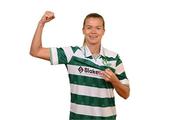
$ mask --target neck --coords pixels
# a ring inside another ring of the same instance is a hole
[[[101,45],[100,44],[96,44],[94,45],[88,44],[86,43],[87,46],[91,52],[91,54],[99,54],[100,52],[100,47]]]

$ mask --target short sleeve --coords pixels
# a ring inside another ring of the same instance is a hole
[[[50,48],[50,59],[51,65],[64,64],[68,63],[67,62],[67,58],[65,53],[63,49],[64,48]]]
[[[123,84],[129,85],[129,81],[126,75],[122,61],[119,56],[118,54],[116,58],[117,59],[116,64],[116,68],[115,72],[118,78],[121,82]]]

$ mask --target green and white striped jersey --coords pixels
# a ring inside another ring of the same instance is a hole
[[[51,54],[50,61],[52,65],[59,64],[65,64],[68,71],[69,78],[71,91],[71,103],[70,116],[70,120],[115,120],[116,118],[115,100],[113,90],[114,89],[111,83],[105,81],[102,77],[101,71],[103,71],[108,68],[112,70],[123,84],[129,84],[124,69],[122,62],[118,54],[106,49],[102,47],[101,48],[99,57],[96,59],[93,58],[91,53],[87,46],[80,47],[74,46],[76,47],[69,46],[71,47],[55,48],[50,48]]]

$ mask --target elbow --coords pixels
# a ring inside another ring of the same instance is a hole
[[[126,101],[129,97],[129,94],[126,95],[122,97],[125,99]]]
[[[38,55],[40,51],[41,47],[33,47],[31,46],[29,53],[30,55],[34,57],[38,57]]]
[[[33,52],[31,51],[28,53],[32,56],[34,56]]]
[[[130,94],[130,90],[128,88],[128,91],[122,96],[125,100],[129,98]]]
[[[34,57],[37,57],[37,52],[36,52],[32,50],[30,50],[29,54]]]
[[[35,54],[31,49],[29,53],[29,54],[34,57],[35,55]]]
[[[130,95],[129,96],[129,92],[125,93],[122,94],[118,93],[120,97],[121,97],[126,100],[127,99],[128,99]]]

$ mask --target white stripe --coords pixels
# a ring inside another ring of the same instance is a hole
[[[54,48],[50,48],[51,55],[50,58],[51,64],[54,65],[58,64],[58,59],[57,52],[57,48],[53,47]]]
[[[129,80],[128,79],[124,79],[119,81],[122,82],[120,83],[127,85],[129,85]]]
[[[105,48],[103,48],[104,52],[105,57],[106,56],[115,58],[117,55],[118,54],[114,52]]]
[[[102,79],[102,75],[100,70],[94,68],[81,66],[71,65],[67,65],[68,73],[70,74],[84,76],[96,78]]]
[[[115,68],[116,66],[116,61],[115,60],[113,61],[108,61],[108,62],[110,65],[110,67]]]
[[[120,64],[116,67],[116,72],[115,70],[116,74],[120,74],[124,72],[124,67],[122,63]]]
[[[80,114],[94,116],[100,116],[107,117],[109,116],[116,115],[116,111],[115,107],[95,107],[83,105],[79,105],[74,103],[71,103],[71,112],[73,112],[77,114]]]
[[[105,62],[105,60],[103,60],[102,58],[98,57],[98,59],[95,60],[95,59],[89,59],[89,58],[86,58],[83,56],[83,53],[82,54],[80,50],[75,53],[74,56],[78,57],[78,58],[85,59],[94,63],[95,64],[99,65],[99,66],[105,66],[108,65],[109,66],[110,65],[110,67],[115,68],[116,65],[116,61],[107,61],[107,63]],[[108,65],[108,64],[110,64]]]
[[[94,97],[105,98],[110,98],[114,97],[113,89],[111,88],[112,89],[100,88],[93,87],[78,85],[73,84],[69,85],[71,86],[71,93],[78,94],[78,95],[82,95]]]
[[[95,59],[84,58],[77,56],[80,58],[85,59],[94,63],[95,64],[96,64],[100,66],[104,66],[103,60],[104,61],[103,59],[99,57],[95,60]],[[108,62],[109,64],[109,61]]]
[[[73,55],[73,52],[71,47],[64,47],[61,49],[63,49],[67,58],[67,61],[68,63],[71,59]]]
[[[82,50],[78,49],[74,54],[74,56],[78,57],[79,58],[83,58],[84,59],[85,58],[84,54]]]

